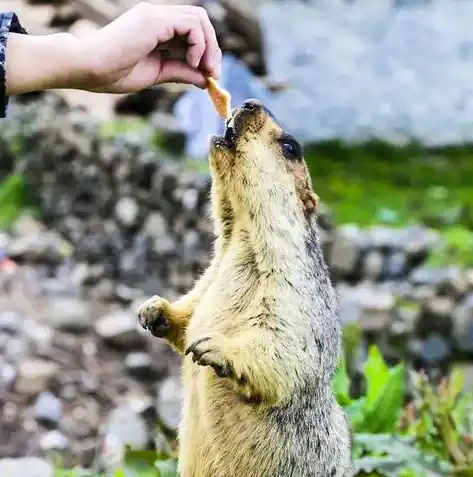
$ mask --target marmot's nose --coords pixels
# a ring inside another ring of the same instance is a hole
[[[249,99],[243,102],[242,109],[249,110],[253,111],[262,107],[264,107],[263,106],[262,102],[256,99]]]

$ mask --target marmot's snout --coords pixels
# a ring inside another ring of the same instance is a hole
[[[225,140],[230,147],[235,146],[239,138],[248,130],[250,130],[255,133],[263,126],[267,117],[271,115],[262,102],[256,99],[248,99],[240,107],[233,110],[231,117],[227,120],[224,136]]]

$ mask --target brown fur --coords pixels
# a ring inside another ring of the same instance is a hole
[[[184,407],[179,431],[180,443],[179,469],[181,477],[334,477],[352,475],[349,432],[346,420],[331,391],[330,382],[338,361],[341,333],[335,296],[318,243],[315,215],[317,201],[303,157],[289,157],[283,146],[284,132],[268,111],[258,102],[247,102],[232,115],[231,125],[235,138],[230,142],[222,138],[213,138],[209,161],[212,175],[212,205],[217,238],[211,264],[192,290],[173,304],[157,295],[146,301],[139,310],[139,322],[155,335],[163,337],[183,356]]]

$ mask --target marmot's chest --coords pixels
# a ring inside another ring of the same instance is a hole
[[[208,331],[224,333],[228,337],[243,331],[246,327],[245,318],[253,305],[255,306],[254,296],[258,286],[257,277],[235,265],[231,256],[222,261],[216,277],[201,298],[190,321],[187,332],[187,338],[188,344]]]

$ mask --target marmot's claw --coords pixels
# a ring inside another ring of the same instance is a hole
[[[168,333],[170,329],[170,324],[165,314],[164,306],[164,299],[158,296],[153,296],[140,306],[138,313],[138,320],[141,326],[146,330],[150,331],[151,334],[156,337],[165,337]]]
[[[185,351],[185,355],[192,353],[192,361],[201,366],[208,366],[212,367],[216,374],[221,378],[228,377],[232,377],[234,374],[231,366],[227,359],[226,360],[221,351],[217,347],[212,345],[212,337],[204,337],[193,342]]]

